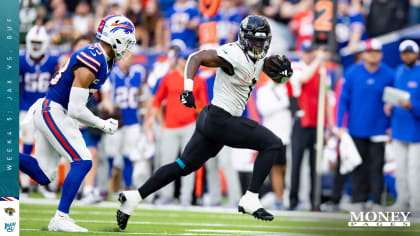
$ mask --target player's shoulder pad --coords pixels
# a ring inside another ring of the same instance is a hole
[[[95,73],[98,73],[101,67],[102,66],[106,66],[105,58],[102,51],[98,47],[93,44],[94,45],[89,45],[81,49],[75,53],[76,60],[81,63],[87,67],[92,71]]]
[[[231,43],[225,44],[217,48],[217,55],[220,57],[224,59],[231,64],[234,68],[238,66],[241,62],[241,58],[244,58],[244,54],[242,50],[236,42]]]

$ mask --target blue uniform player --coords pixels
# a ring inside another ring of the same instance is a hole
[[[99,42],[85,47],[75,52],[65,64],[54,76],[50,81],[49,90],[46,96],[38,100],[30,109],[27,118],[23,123],[32,123],[36,129],[36,140],[35,155],[37,159],[25,154],[20,154],[20,169],[41,184],[48,184],[55,176],[60,156],[65,157],[72,165],[63,185],[62,196],[56,214],[51,220],[48,227],[48,231],[85,232],[89,231],[77,225],[68,215],[71,204],[84,178],[92,167],[91,155],[84,141],[77,122],[100,129],[109,134],[114,134],[118,127],[118,121],[111,118],[104,120],[94,115],[86,106],[90,93],[95,92],[106,80],[115,60],[121,59],[132,45],[136,42],[133,23],[124,16],[116,15],[110,15],[101,20],[96,35]]]
[[[145,73],[144,68],[140,65],[132,65],[132,56],[128,55],[124,61],[120,61],[116,67],[111,72],[109,77],[110,87],[109,91],[101,90],[102,93],[107,92],[111,93],[112,103],[120,109],[123,127],[120,129],[112,136],[106,135],[104,141],[105,142],[104,149],[105,153],[110,159],[119,158],[123,158],[124,165],[123,175],[126,189],[132,187],[133,166],[133,162],[140,160],[142,158],[138,149],[141,131],[138,115],[140,90]]]
[[[194,1],[186,0],[177,0],[173,7],[169,12],[167,18],[169,18],[169,22],[171,35],[171,40],[179,41],[183,43],[183,48],[196,48],[198,40],[196,32],[198,28],[200,21],[199,13],[197,9],[197,5]]]
[[[38,99],[44,97],[48,89],[49,82],[56,69],[58,62],[58,55],[55,55],[48,51],[49,37],[44,26],[34,26],[29,31],[26,37],[26,50],[22,52],[19,59],[20,87],[20,120],[23,120],[30,106]],[[29,154],[33,151],[34,131],[30,129],[30,127],[21,126],[20,128],[23,145],[23,152]]]

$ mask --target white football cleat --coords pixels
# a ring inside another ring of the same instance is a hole
[[[50,231],[54,231],[73,232],[88,232],[88,229],[79,226],[74,223],[76,222],[67,215],[61,215],[63,216],[58,215],[55,215],[51,220],[48,226],[48,230]]]
[[[122,229],[125,229],[129,218],[132,214],[142,199],[138,190],[130,190],[128,191],[124,191],[120,193],[119,198],[118,200],[121,204],[117,212],[117,222],[118,226]]]
[[[238,211],[247,214],[253,215],[255,218],[267,221],[271,221],[274,219],[273,215],[264,209],[258,197],[258,194],[247,191],[245,195],[240,199],[238,206]]]

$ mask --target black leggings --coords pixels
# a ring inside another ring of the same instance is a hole
[[[207,105],[200,113],[197,120],[196,128],[192,137],[185,148],[180,158],[175,162],[162,167],[139,189],[140,193],[143,198],[174,180],[176,178],[181,175],[185,176],[200,168],[208,159],[215,156],[222,148],[225,145],[236,148],[245,148],[259,151],[254,166],[253,176],[249,190],[256,193],[269,173],[276,157],[283,154],[284,147],[280,138],[273,134],[270,130],[254,121],[244,117],[233,116],[219,107],[212,105]]]

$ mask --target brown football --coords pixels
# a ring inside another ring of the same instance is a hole
[[[280,65],[282,64],[282,61],[280,61],[280,57],[277,55],[273,55],[266,58],[266,59],[264,63],[263,68],[264,73],[268,75],[274,82],[279,83],[284,83],[289,79],[284,76],[285,75],[280,74],[280,72],[278,66],[277,67],[276,63]]]

